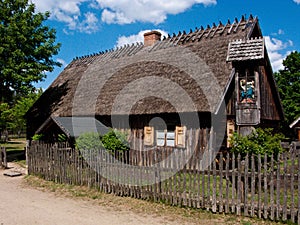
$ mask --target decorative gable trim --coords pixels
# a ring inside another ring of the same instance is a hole
[[[236,40],[229,43],[227,57],[227,61],[241,61],[252,60],[263,59],[264,57],[265,50],[264,45],[264,39],[262,38],[254,38],[246,40],[239,39],[241,40]]]

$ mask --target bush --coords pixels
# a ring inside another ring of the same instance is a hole
[[[284,138],[285,137],[281,134],[272,134],[273,129],[264,129],[258,128],[251,134],[247,136],[242,136],[236,133],[235,133],[230,141],[232,148],[231,147],[231,152],[236,153],[240,153],[242,157],[245,157],[247,153],[256,155],[256,156],[260,154],[262,157],[266,154],[269,157],[273,155],[276,158],[279,153],[283,151],[282,147],[281,147],[280,143]]]
[[[98,133],[92,132],[86,132],[88,133],[81,134],[76,140],[76,148],[80,150],[81,151],[99,151],[103,146],[101,141],[101,137]]]
[[[111,129],[109,132],[102,136],[98,133],[92,132],[85,133],[79,136],[76,140],[76,148],[82,151],[82,150],[87,151],[98,151],[101,149],[105,149],[111,153],[113,155],[117,154],[116,153],[116,152],[121,153],[121,154],[129,150],[129,144],[127,140],[127,135],[123,133],[116,130]]]
[[[106,150],[107,150],[114,155],[117,153],[115,152],[122,153],[120,154],[124,153],[130,149],[129,146],[129,144],[127,140],[127,136],[126,134],[116,130],[112,130],[112,128],[109,132],[102,136],[101,140]]]
[[[66,134],[58,134],[58,142],[67,142],[68,140],[68,138]]]
[[[44,135],[42,134],[35,134],[32,138],[33,141],[38,141],[42,139]]]

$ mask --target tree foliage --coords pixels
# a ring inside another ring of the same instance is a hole
[[[247,154],[261,155],[263,157],[266,153],[268,157],[269,156],[274,155],[276,159],[276,156],[283,150],[280,143],[282,139],[283,141],[284,136],[281,134],[273,134],[271,128],[267,129],[257,128],[253,133],[247,136],[243,136],[236,133],[235,133],[230,141],[231,145],[232,146],[231,151],[238,154],[239,153],[243,157]]]
[[[33,83],[41,81],[46,77],[45,71],[52,71],[55,66],[60,66],[60,63],[56,62],[52,59],[52,56],[58,54],[60,44],[55,43],[56,35],[55,30],[43,25],[43,22],[48,19],[50,13],[35,13],[35,8],[34,4],[30,4],[25,0],[2,0],[0,3],[0,102],[10,103],[14,95],[26,95],[34,90]]]
[[[278,87],[283,106],[286,118],[286,124],[290,124],[297,118],[300,116],[300,53],[296,51],[289,54],[283,62],[284,69],[274,74]]]
[[[1,103],[0,106],[0,127],[2,130],[7,129],[17,132],[23,131],[24,130],[26,126],[26,122],[24,116],[29,109],[40,96],[42,94],[42,90],[36,91],[38,92],[29,93],[27,96],[21,97],[17,100],[16,100],[15,104],[11,107],[6,103]]]

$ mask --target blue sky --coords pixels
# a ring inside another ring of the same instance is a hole
[[[299,22],[300,14],[300,0],[272,0],[274,1],[245,0],[137,0],[31,0],[36,6],[37,11],[43,12],[46,11],[51,11],[51,17],[45,23],[57,30],[57,41],[62,44],[60,52],[54,58],[63,64],[62,68],[57,68],[52,72],[47,74],[47,79],[43,82],[38,83],[36,86],[46,89],[59,74],[67,64],[71,62],[73,58],[111,49],[123,44],[142,41],[143,33],[148,30],[159,30],[164,34],[171,33],[177,33],[184,30],[188,31],[197,27],[211,25],[220,21],[225,25],[228,20],[232,21],[236,18],[240,19],[243,14],[247,17],[251,14],[258,17],[266,43],[269,55],[274,71],[282,68],[282,60],[292,51],[300,51],[300,26]]]

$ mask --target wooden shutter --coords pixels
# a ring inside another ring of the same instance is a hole
[[[186,144],[186,127],[184,126],[178,127],[180,126],[176,126],[176,130],[175,133],[176,133],[175,137],[176,147],[185,148]]]
[[[151,146],[153,146],[154,142],[154,127],[152,127],[146,126],[148,127],[144,127],[144,145]]]
[[[231,139],[235,131],[235,124],[233,120],[228,120],[227,123],[227,146],[228,148],[231,147],[230,143],[230,139]]]

